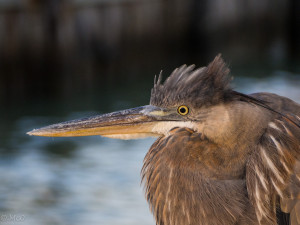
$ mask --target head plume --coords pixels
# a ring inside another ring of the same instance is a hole
[[[225,101],[230,95],[232,92],[230,85],[231,78],[229,75],[230,71],[224,62],[220,54],[215,57],[215,59],[206,67],[202,67],[195,70],[195,65],[188,66],[184,65],[174,70],[164,83],[161,83],[162,77],[160,73],[157,82],[156,79],[152,90],[150,104],[161,106],[174,106],[180,104],[190,104],[196,107],[200,107],[204,105],[210,105],[215,104],[221,101]]]

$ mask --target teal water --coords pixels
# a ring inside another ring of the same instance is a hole
[[[116,225],[155,224],[143,195],[143,189],[140,183],[140,171],[145,154],[155,139],[147,139],[123,141],[97,137],[58,138],[31,137],[24,134],[32,129],[50,124],[80,117],[148,104],[151,85],[132,84],[132,86],[121,87],[101,92],[88,101],[84,98],[76,101],[68,99],[60,100],[46,100],[42,102],[33,101],[27,104],[11,107],[1,111],[0,143],[0,220],[0,224],[16,224],[15,220],[19,218],[22,225],[35,225],[44,224],[71,225],[93,224]],[[283,71],[278,71],[265,78],[258,78],[236,77],[234,83],[235,89],[246,93],[250,93],[262,91],[275,93],[286,96],[300,103],[300,76]]]

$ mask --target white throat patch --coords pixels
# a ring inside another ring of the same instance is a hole
[[[173,128],[178,127],[184,127],[189,128],[193,130],[198,131],[198,127],[194,125],[196,124],[195,123],[188,121],[164,121],[166,122],[160,122],[158,123],[152,128],[152,132],[157,134],[162,135],[168,136],[169,135],[169,131]]]

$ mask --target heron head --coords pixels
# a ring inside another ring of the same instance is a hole
[[[202,67],[196,70],[194,65],[190,66],[184,65],[174,70],[172,74],[162,83],[162,75],[160,74],[157,80],[155,79],[154,86],[151,92],[150,104],[145,106],[120,111],[97,116],[91,117],[55,124],[28,132],[29,135],[46,136],[80,136],[99,135],[112,138],[129,139],[140,138],[150,136],[156,136],[167,135],[170,130],[175,127],[187,127],[197,130],[201,129],[209,117],[214,119],[216,113],[221,106],[231,101],[234,97],[233,92],[229,84],[231,79],[228,68],[219,54],[207,67]]]

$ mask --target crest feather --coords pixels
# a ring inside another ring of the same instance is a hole
[[[150,104],[161,106],[175,106],[181,104],[192,104],[197,107],[209,104],[215,104],[219,101],[224,101],[228,97],[231,92],[230,84],[231,78],[229,75],[230,71],[224,62],[220,54],[215,57],[215,58],[208,66],[195,69],[195,65],[189,65],[191,66],[184,65],[174,70],[164,83],[161,82],[162,78],[161,72],[157,81],[156,81],[152,90]]]

